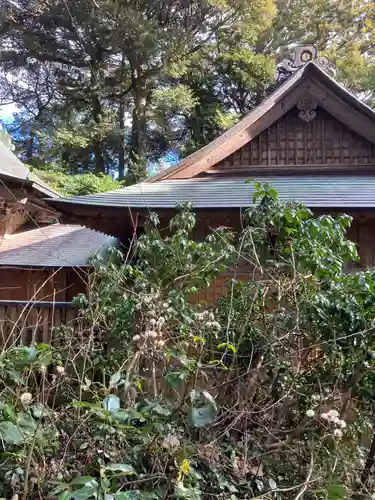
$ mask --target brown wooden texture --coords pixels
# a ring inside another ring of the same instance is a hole
[[[328,165],[333,167],[337,165],[366,165],[375,164],[375,146],[371,143],[357,134],[348,127],[340,122],[322,108],[318,107],[316,117],[307,123],[298,116],[299,110],[294,107],[257,137],[247,144],[215,165],[215,169],[247,165],[252,166],[262,165],[266,166],[281,165]]]
[[[24,269],[5,267],[0,268],[0,300],[21,300],[44,301],[70,301],[78,294],[86,291],[86,280],[84,272],[70,268],[66,268],[59,270],[40,270]]]
[[[53,343],[57,337],[54,334],[56,328],[62,326],[68,326],[74,329],[78,329],[78,322],[76,319],[76,310],[72,308],[61,307],[57,304],[54,304],[49,307],[41,307],[38,303],[28,307],[18,304],[8,304],[4,305],[0,304],[0,343],[1,347],[9,347],[14,344],[49,343]]]

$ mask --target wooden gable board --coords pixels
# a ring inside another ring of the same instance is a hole
[[[367,140],[371,145],[375,143],[375,113],[368,107],[347,91],[313,63],[309,63],[294,74],[259,106],[252,111],[229,130],[206,146],[183,160],[179,165],[168,169],[150,178],[148,182],[171,179],[181,179],[194,177],[208,170],[221,162],[250,142],[295,107],[296,103],[307,96],[316,100],[319,107],[324,109],[338,121]],[[365,163],[370,163],[366,157]],[[373,149],[367,146],[368,151]],[[372,152],[368,156],[372,158]]]
[[[340,167],[375,165],[375,145],[352,130],[327,112],[324,108],[318,107],[314,119],[307,122],[300,119],[298,107],[294,107],[253,139],[230,155],[206,170],[203,174],[225,173],[246,171],[251,167],[256,170],[256,167],[272,167],[275,172],[278,166],[287,166],[290,172],[290,167],[307,166],[312,170],[314,166],[322,168],[327,165]]]

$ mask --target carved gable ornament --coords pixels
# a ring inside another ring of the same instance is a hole
[[[284,59],[277,67],[276,79],[280,82],[285,80],[302,66],[312,61],[333,77],[336,73],[336,69],[334,65],[330,63],[326,57],[318,56],[317,48],[312,45],[307,45],[305,46],[298,46],[294,48],[293,55]],[[307,92],[297,100],[296,105],[299,111],[298,117],[308,123],[316,117],[316,109],[319,103],[324,100],[324,96],[316,97]]]
[[[300,67],[309,62],[314,62],[331,76],[335,76],[336,72],[336,68],[325,56],[318,56],[318,52],[316,47],[312,45],[295,46],[292,56],[283,59],[277,66],[276,80],[279,81],[298,70]]]
[[[298,117],[306,122],[310,122],[312,120],[316,117],[316,109],[318,105],[318,100],[312,96],[307,95],[299,99],[296,103],[296,105],[299,111]]]

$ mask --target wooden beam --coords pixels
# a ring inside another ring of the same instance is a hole
[[[340,173],[350,173],[354,175],[360,172],[375,173],[375,164],[363,164],[359,165],[353,164],[324,164],[311,164],[297,165],[293,164],[287,165],[273,165],[269,166],[263,165],[243,165],[235,167],[228,167],[214,166],[204,172],[201,176],[206,176],[243,173],[248,175],[253,174],[265,175],[270,174],[274,175],[305,174],[321,174],[321,173],[334,175]]]

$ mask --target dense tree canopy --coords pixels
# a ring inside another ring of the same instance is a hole
[[[0,59],[0,104],[15,103],[19,109],[8,129],[17,150],[28,163],[39,169],[63,170],[69,173],[97,173],[112,174],[131,183],[146,175],[146,165],[155,164],[169,151],[174,150],[181,156],[205,144],[262,100],[274,78],[275,63],[297,42],[314,43],[339,69],[338,78],[371,102],[374,76],[371,65],[373,48],[372,4],[337,0],[324,1],[280,0],[274,4],[273,0],[96,0],[22,0],[15,2],[0,0],[0,33],[2,44]]]

